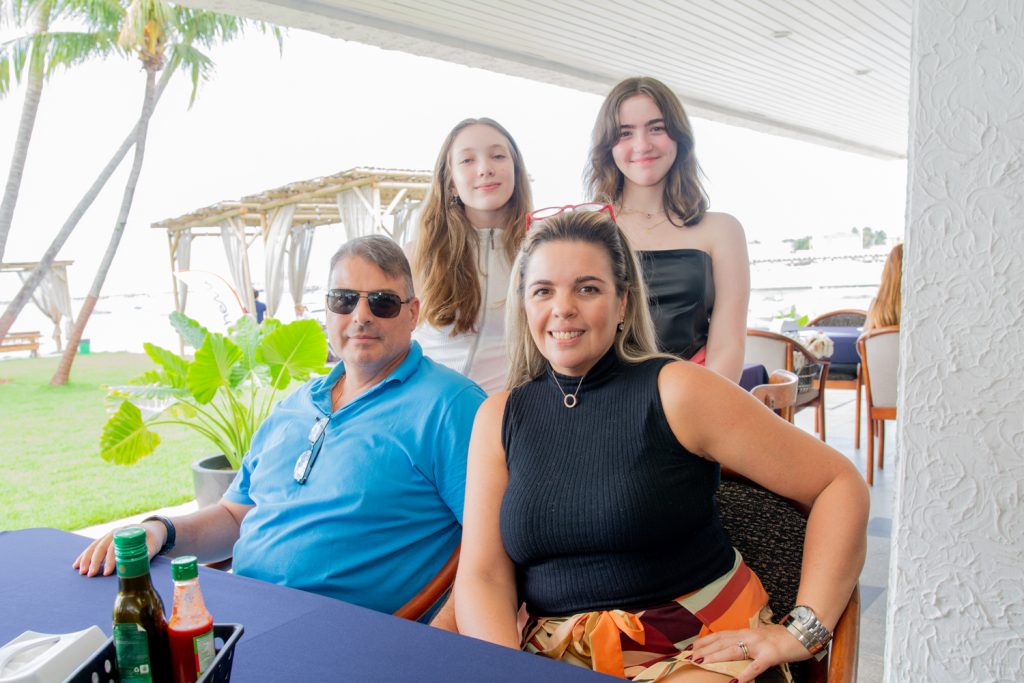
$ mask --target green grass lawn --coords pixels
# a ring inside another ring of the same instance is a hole
[[[98,439],[106,417],[102,384],[120,384],[154,366],[143,354],[106,353],[77,356],[68,385],[52,388],[48,382],[60,358],[56,357],[0,361],[0,394],[0,527],[0,531],[41,526],[72,530],[193,499],[190,462],[213,452],[201,437],[185,427],[158,427],[162,442],[156,452],[132,466],[116,466],[103,461],[98,454]]]

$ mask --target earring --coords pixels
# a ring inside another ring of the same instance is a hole
[[[449,201],[450,206],[456,207],[461,206],[461,199],[456,195],[452,195]]]
[[[620,333],[624,330],[624,320],[620,320],[617,325],[617,329]]]

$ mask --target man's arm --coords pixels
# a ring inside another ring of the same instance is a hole
[[[170,555],[196,555],[201,563],[211,562],[225,559],[231,555],[233,544],[237,541],[242,520],[253,506],[235,503],[223,498],[217,504],[171,520],[176,529],[176,544]],[[116,565],[112,531],[93,541],[75,560],[72,566],[82,574],[90,576],[113,574]],[[149,521],[140,525],[146,529],[147,546],[150,558],[154,557],[166,542],[167,530],[160,521]]]

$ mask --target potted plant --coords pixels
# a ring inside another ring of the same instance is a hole
[[[104,426],[100,439],[100,457],[119,465],[133,464],[159,447],[160,436],[150,428],[172,424],[184,425],[205,436],[218,454],[192,464],[199,506],[215,503],[231,481],[249,447],[254,434],[291,380],[304,381],[316,374],[326,374],[327,341],[319,324],[312,320],[298,320],[285,325],[271,318],[258,325],[250,316],[244,316],[230,328],[227,335],[211,332],[184,314],[171,313],[171,325],[196,352],[191,360],[147,342],[144,350],[157,366],[124,385],[106,387],[112,406],[116,408]]]

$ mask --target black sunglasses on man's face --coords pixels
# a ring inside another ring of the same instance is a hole
[[[326,307],[333,313],[344,315],[351,314],[358,304],[359,299],[363,298],[367,299],[370,311],[375,316],[381,318],[393,318],[398,316],[402,305],[411,302],[412,298],[402,300],[395,292],[379,291],[360,292],[356,290],[346,289],[332,289],[327,292],[326,299]]]

